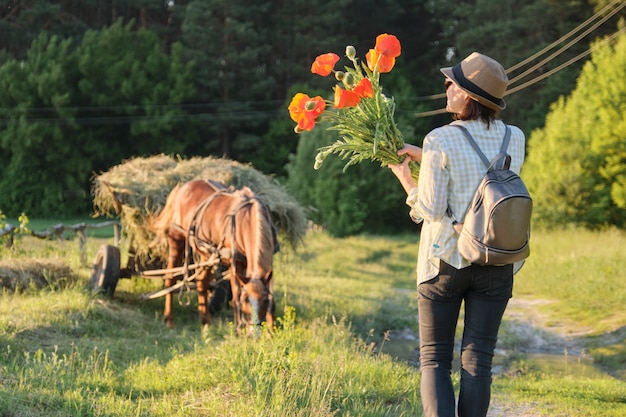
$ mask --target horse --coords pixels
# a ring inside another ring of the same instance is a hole
[[[266,322],[270,330],[275,326],[275,307],[273,293],[273,256],[279,247],[270,211],[251,189],[245,186],[238,190],[213,181],[193,180],[174,187],[167,197],[165,206],[150,226],[157,236],[166,239],[168,247],[167,269],[184,266],[185,270],[192,263],[199,263],[216,257],[228,271],[232,296],[231,301],[234,313],[234,323],[238,333],[244,325],[250,334],[258,334],[262,321]],[[207,294],[215,277],[210,269],[202,269],[197,276],[198,308],[201,324],[211,324],[210,312],[207,308]],[[164,321],[167,327],[174,328],[174,317],[172,305],[172,292],[165,294]],[[165,277],[165,288],[173,287],[178,279],[171,275]],[[187,271],[182,278],[187,279]]]

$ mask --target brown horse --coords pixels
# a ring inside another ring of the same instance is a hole
[[[150,227],[159,235],[167,239],[169,250],[167,269],[183,265],[198,263],[217,256],[229,271],[235,327],[239,331],[244,325],[248,330],[248,334],[257,333],[263,319],[272,329],[275,321],[275,308],[272,291],[272,269],[273,256],[277,248],[276,234],[268,207],[246,186],[239,190],[234,190],[217,183],[200,180],[193,180],[175,187],[170,193],[164,208]],[[210,313],[207,307],[207,293],[215,276],[208,268],[200,272],[196,279],[199,315],[202,324],[210,324]],[[165,295],[164,321],[169,328],[174,326],[172,303],[172,293]],[[168,289],[176,283],[177,277],[166,276],[165,285]]]

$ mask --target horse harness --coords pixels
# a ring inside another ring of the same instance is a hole
[[[253,204],[254,200],[258,201],[264,208],[268,216],[269,214],[269,208],[261,200],[256,197],[242,196],[241,201],[228,213],[224,217],[224,232],[219,243],[204,240],[197,236],[197,227],[204,214],[209,207],[218,197],[226,195],[232,195],[234,192],[232,188],[226,188],[209,180],[209,183],[216,191],[199,205],[194,214],[188,230],[184,230],[180,225],[174,224],[170,225],[186,234],[185,253],[183,268],[183,280],[186,282],[192,281],[198,273],[190,276],[188,267],[190,264],[190,259],[194,254],[199,252],[208,254],[209,258],[215,261],[211,266],[221,263],[231,265],[236,261],[246,262],[246,258],[244,254],[236,250],[235,239],[235,229],[236,225],[235,218],[236,214],[242,209],[247,206]],[[225,279],[224,278],[210,284],[213,288]],[[230,248],[224,246],[227,238],[229,238]],[[189,285],[184,286],[189,290]]]

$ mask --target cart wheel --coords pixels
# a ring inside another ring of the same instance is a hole
[[[98,250],[92,269],[91,281],[91,290],[94,292],[103,293],[112,298],[117,284],[120,277],[120,252],[118,247],[104,244]]]

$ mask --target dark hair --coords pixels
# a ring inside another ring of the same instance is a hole
[[[480,119],[487,124],[487,128],[489,128],[491,122],[495,122],[496,118],[496,111],[474,100],[468,96],[465,101],[465,102],[461,111],[453,116],[454,120],[476,120]]]

